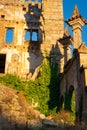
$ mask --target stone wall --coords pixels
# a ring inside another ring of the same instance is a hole
[[[72,59],[70,59],[67,63],[64,68],[64,71],[60,79],[60,92],[61,94],[60,99],[65,99],[65,95],[66,93],[70,93],[70,89],[73,89],[75,94],[75,102],[76,116],[76,120],[77,122],[82,121],[86,123],[87,115],[87,111],[86,109],[87,105],[86,101],[87,103],[87,91],[86,87],[87,81],[86,77],[87,73],[87,64],[84,60],[84,59],[86,60],[87,59],[86,54],[87,56],[87,50],[86,45],[85,47],[83,43],[77,51],[77,49],[75,50],[74,51]],[[72,106],[72,104],[67,104],[70,105]]]
[[[43,2],[34,1],[36,2],[28,1],[26,2],[22,0],[20,1],[7,1],[1,0],[0,3],[0,50],[0,54],[6,54],[5,55],[5,59],[3,59],[2,64],[4,65],[0,66],[0,67],[4,73],[9,73],[19,75],[24,78],[25,78],[31,73],[33,74],[35,70],[41,63],[43,59],[45,51],[46,52],[48,52],[48,55],[52,49],[52,45],[56,45],[57,41],[58,38],[62,37],[64,29],[63,16],[62,0],[56,1],[58,0],[52,0],[49,2],[45,0],[41,1]],[[10,42],[6,41],[6,34],[8,29],[11,29],[13,32],[13,40]],[[34,40],[33,42],[32,37],[34,31],[37,35],[37,38],[35,42]],[[29,34],[28,40],[26,40],[25,35],[26,31],[29,31],[28,36]],[[61,53],[63,53],[61,45],[59,45],[59,46]],[[51,8],[51,12],[50,10]],[[29,38],[30,36],[30,40]]]

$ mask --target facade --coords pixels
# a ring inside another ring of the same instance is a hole
[[[86,21],[80,14],[76,5],[75,7],[71,18],[66,21],[72,28],[73,32],[73,38],[74,39],[70,40],[71,38],[66,32],[66,35],[61,39],[59,39],[59,40],[64,47],[65,56],[64,57],[65,61],[64,59],[65,66],[64,64],[64,70],[60,78],[60,86],[61,100],[63,99],[66,100],[65,103],[65,107],[67,110],[66,106],[68,106],[70,111],[72,111],[71,105],[72,107],[72,101],[71,103],[72,98],[73,90],[75,94],[75,99],[76,117],[76,122],[81,122],[81,121],[86,124],[87,124],[87,91],[87,58],[87,48],[85,44],[85,43],[82,42],[81,32],[82,30],[82,26],[86,25],[87,22]],[[68,47],[69,47],[72,42],[74,45],[74,49],[72,58],[68,60],[66,60],[68,56]],[[69,96],[69,102],[67,102],[66,97],[67,96]]]
[[[37,0],[33,1],[29,0],[12,0],[4,1],[6,0],[1,0],[0,3],[0,73],[9,74],[14,74],[26,79],[26,78],[31,79],[36,69],[36,72],[43,59],[46,52],[50,53],[51,49],[55,47],[57,43],[57,39],[61,38],[63,35],[64,29],[62,1],[63,0],[50,0],[50,2],[47,1],[49,0],[42,0],[44,1],[40,2]],[[61,50],[61,54],[63,52],[62,49],[61,44],[60,46]],[[60,59],[60,57],[58,54],[58,59]]]

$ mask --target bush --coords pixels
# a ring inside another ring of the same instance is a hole
[[[40,111],[46,115],[50,114],[51,113],[56,113],[58,98],[58,79],[57,81],[58,75],[58,71],[55,70],[57,69],[51,67],[49,59],[46,58],[41,65],[41,69],[40,76],[37,80],[33,82],[31,81],[28,82],[28,92],[27,90],[25,94],[27,98],[27,99],[32,102],[32,99],[34,99],[34,102],[38,102],[38,106],[37,107]]]

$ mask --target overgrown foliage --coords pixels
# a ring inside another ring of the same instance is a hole
[[[3,83],[8,86],[12,87],[17,90],[22,91],[23,91],[26,98],[29,102],[33,104],[33,106],[40,110],[40,111],[46,115],[47,115],[51,113],[56,113],[56,112],[58,108],[58,95],[59,89],[58,80],[59,76],[58,71],[56,65],[54,66],[56,67],[52,67],[50,63],[50,60],[47,58],[45,58],[42,63],[41,66],[40,76],[37,80],[33,81],[27,81],[29,82],[21,81],[21,79],[15,76],[7,74],[6,76],[0,77],[0,82]]]
[[[69,116],[66,115],[67,112],[62,112],[58,113],[59,108],[60,110],[59,97],[59,76],[58,69],[56,63],[54,67],[51,66],[49,58],[45,58],[42,63],[40,67],[40,74],[39,78],[34,81],[24,81],[17,77],[13,75],[8,74],[5,76],[0,77],[0,83],[2,83],[19,91],[23,91],[24,94],[29,103],[30,103],[39,110],[40,110],[40,112],[46,115],[51,115],[56,114],[55,119],[59,120],[63,119],[64,122],[70,122],[68,123],[74,122],[75,118],[75,104],[74,95],[69,94],[71,93],[65,94],[65,99],[64,108],[62,108],[62,110],[65,109],[69,111],[70,110],[71,110],[70,114],[68,114]]]

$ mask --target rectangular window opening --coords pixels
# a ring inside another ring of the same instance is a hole
[[[35,0],[32,0],[32,2],[35,2]]]
[[[13,36],[14,30],[12,28],[8,28],[6,31],[6,37],[5,41],[8,43],[14,42],[13,41]]]
[[[25,33],[25,40],[34,41],[38,41],[38,30],[26,30]]]
[[[25,0],[25,2],[28,2],[28,0]]]
[[[26,30],[25,35],[25,40],[30,40],[30,31],[28,30]]]
[[[42,0],[38,0],[38,2],[42,2]]]
[[[26,7],[23,7],[23,11],[26,11]]]
[[[5,15],[1,15],[1,18],[5,18]]]
[[[38,32],[36,31],[32,31],[32,41],[38,41]]]

